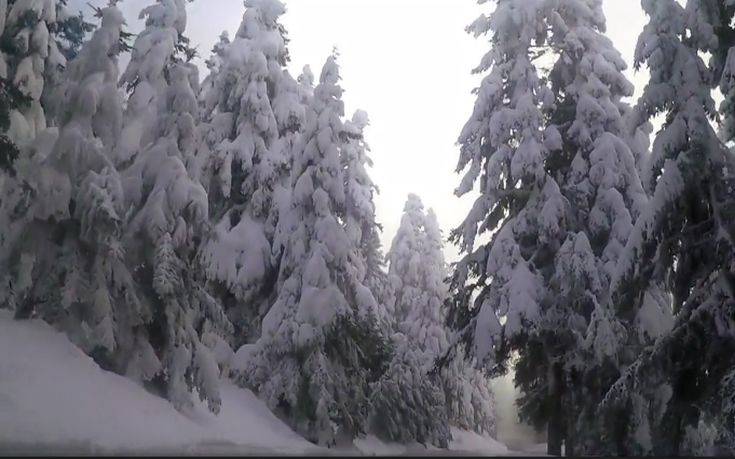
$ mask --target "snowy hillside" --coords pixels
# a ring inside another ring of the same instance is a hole
[[[102,370],[63,335],[40,321],[13,322],[6,311],[0,311],[0,348],[15,352],[3,352],[0,358],[0,452],[9,452],[20,446],[23,450],[32,445],[56,449],[60,445],[67,445],[70,449],[123,451],[128,449],[154,451],[186,450],[193,452],[245,449],[255,452],[264,450],[287,454],[317,453],[320,449],[299,437],[277,419],[253,394],[226,383],[222,384],[223,409],[218,417],[210,413],[203,404],[197,404],[195,410],[186,416],[179,414],[167,401],[150,394],[129,379]]]
[[[297,435],[271,413],[266,406],[249,391],[240,389],[229,383],[222,383],[222,410],[219,416],[212,414],[203,403],[197,403],[193,411],[182,416],[165,400],[150,394],[129,379],[102,370],[63,335],[41,321],[13,321],[8,311],[0,311],[0,349],[15,351],[0,353],[0,453],[23,452],[77,453],[140,452],[202,454],[264,454],[319,455],[332,452],[313,445]],[[507,454],[507,448],[493,440],[454,429],[455,440],[449,447],[457,453]],[[340,451],[357,455],[409,454],[424,449],[420,445],[410,446],[387,445],[373,438],[356,441],[354,451]]]

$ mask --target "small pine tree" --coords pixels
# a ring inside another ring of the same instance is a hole
[[[411,194],[408,198],[401,223],[390,250],[387,255],[389,266],[388,278],[395,293],[394,303],[389,307],[395,311],[396,332],[393,337],[395,352],[387,371],[373,387],[371,402],[372,430],[386,440],[403,442],[414,441],[446,448],[451,437],[447,415],[445,395],[441,383],[437,377],[429,374],[437,357],[446,350],[449,344],[444,327],[444,320],[442,308],[446,290],[443,277],[444,261],[441,252],[441,239],[435,217],[427,217],[422,202],[418,196]]]

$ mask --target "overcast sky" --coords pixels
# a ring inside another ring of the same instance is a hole
[[[316,75],[334,46],[339,48],[347,117],[358,107],[369,112],[371,123],[367,136],[375,165],[370,174],[382,190],[376,201],[379,219],[385,229],[383,240],[387,249],[397,228],[407,194],[413,192],[421,196],[426,207],[434,207],[446,236],[462,219],[472,200],[455,198],[453,192],[460,179],[454,172],[459,152],[455,142],[464,123],[471,113],[475,97],[470,93],[480,80],[470,72],[489,48],[488,39],[483,37],[476,39],[464,32],[465,26],[489,8],[475,4],[477,0],[285,0],[288,10],[283,19],[290,39],[291,71],[296,76],[305,64],[310,64]],[[188,35],[199,50],[201,56],[206,58],[222,30],[228,30],[233,37],[244,11],[242,0],[196,0],[189,7]],[[609,35],[630,65],[638,34],[646,21],[638,0],[604,0]],[[121,3],[132,32],[140,31],[139,11],[154,0],[127,0]],[[629,69],[628,75],[635,82],[639,93],[646,77]],[[454,248],[447,246],[447,256],[450,260],[456,257]],[[86,5],[87,0],[72,0],[72,4]]]

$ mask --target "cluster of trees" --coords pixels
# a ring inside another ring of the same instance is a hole
[[[446,268],[442,254],[442,238],[435,216],[414,195],[409,198],[399,234],[384,261],[373,198],[378,189],[369,177],[369,148],[363,135],[369,119],[362,110],[345,119],[337,56],[329,56],[317,80],[307,66],[297,79],[288,72],[287,34],[279,20],[286,8],[280,0],[246,0],[242,23],[232,39],[224,32],[206,63],[209,73],[201,82],[186,32],[186,0],[156,0],[140,13],[146,28],[134,38],[124,30],[126,22],[115,0],[95,11],[100,26],[93,26],[80,15],[70,15],[65,0],[0,0],[0,164],[3,168],[0,198],[0,304],[20,319],[39,318],[58,328],[105,369],[130,377],[184,410],[197,395],[214,413],[220,410],[219,379],[226,376],[257,393],[271,408],[310,440],[328,445],[370,432],[389,440],[448,446],[452,426],[494,435],[494,402],[487,378],[460,347],[440,370],[434,361],[449,350],[454,334],[445,325]],[[120,73],[119,56],[130,52],[130,61]]]
[[[735,452],[735,226],[730,216],[735,208],[733,137],[735,133],[735,2],[727,0],[642,0],[648,19],[635,51],[635,67],[647,66],[651,78],[634,106],[626,104],[634,89],[623,73],[627,66],[606,35],[602,0],[496,0],[491,15],[479,18],[469,29],[474,35],[491,35],[491,49],[475,72],[484,74],[473,113],[461,133],[458,172],[465,172],[457,195],[480,191],[465,221],[449,237],[465,253],[452,272],[450,321],[462,331],[460,340],[491,372],[502,373],[515,364],[521,418],[540,428],[547,426],[550,454],[560,454],[564,444],[567,455],[690,455]],[[650,144],[653,121],[663,121]]]

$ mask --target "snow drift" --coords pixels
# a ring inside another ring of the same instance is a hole
[[[209,451],[267,451],[286,454],[304,454],[315,453],[321,450],[298,436],[272,414],[263,403],[250,392],[222,382],[222,409],[219,416],[210,413],[203,403],[197,402],[194,409],[185,414],[178,413],[169,402],[147,392],[132,380],[102,370],[63,335],[41,321],[14,322],[7,311],[0,311],[0,348],[4,350],[0,355],[0,451],[25,451],[31,448],[43,448],[55,451],[66,448],[76,451],[189,451],[193,453]]]
[[[182,414],[167,401],[148,392],[132,380],[103,370],[62,334],[40,320],[14,321],[8,311],[0,311],[0,358],[0,453],[103,454],[107,453],[206,454],[271,454],[305,455],[346,454],[378,456],[383,455],[426,453],[440,455],[452,453],[445,450],[427,449],[420,445],[387,444],[372,437],[356,440],[353,450],[327,450],[309,443],[274,416],[252,392],[237,387],[228,382],[222,382],[222,408],[219,415],[212,414],[203,402],[196,401],[194,409]],[[508,449],[497,441],[452,428],[453,439],[449,451],[493,455],[509,454]]]

